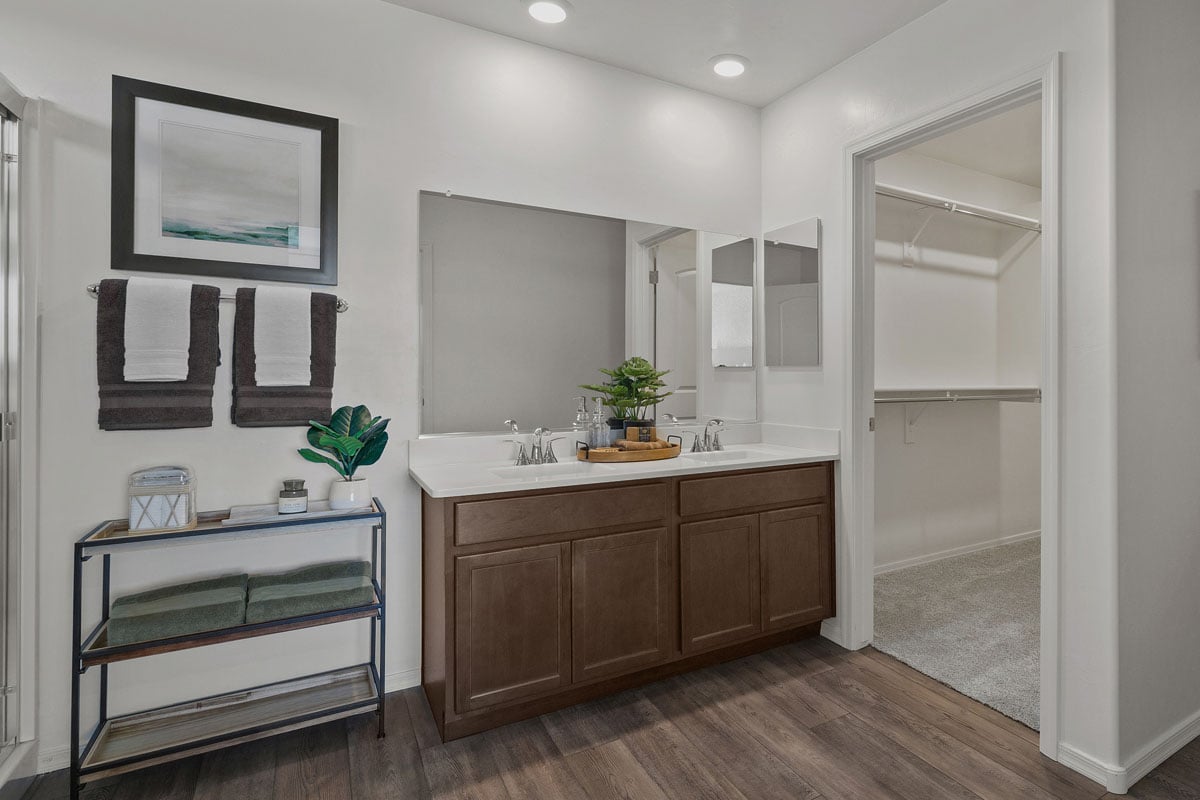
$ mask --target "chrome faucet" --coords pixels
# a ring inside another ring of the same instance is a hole
[[[519,449],[518,455],[515,461],[515,466],[525,466],[532,463],[527,453],[525,444],[519,437],[519,427],[515,420],[509,419],[503,422],[508,427],[515,438],[504,441],[518,445]]]
[[[531,447],[530,464],[540,464],[559,463],[553,451],[553,442],[561,439],[553,439],[547,442],[547,438],[553,434],[552,430],[543,426],[535,429]]]
[[[724,420],[719,418],[713,418],[706,424],[703,443],[703,451],[708,452],[721,451],[724,449],[719,438],[719,434],[724,428]]]

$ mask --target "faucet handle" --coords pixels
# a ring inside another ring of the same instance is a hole
[[[504,422],[505,425],[509,427],[510,431],[514,434],[519,433],[519,427],[516,421],[512,419],[506,419]]]

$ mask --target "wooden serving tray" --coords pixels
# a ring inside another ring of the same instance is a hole
[[[682,450],[682,440],[677,443],[669,443],[669,447],[650,450],[620,450],[614,447],[598,448],[593,449],[582,443],[577,443],[577,460],[601,463],[612,463],[641,462],[670,459],[678,457]]]

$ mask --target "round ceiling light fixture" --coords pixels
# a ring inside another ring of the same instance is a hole
[[[565,0],[524,0],[527,10],[531,17],[540,22],[550,24],[557,24],[566,20],[571,4]]]
[[[732,78],[740,76],[746,71],[749,65],[749,61],[745,57],[734,54],[722,54],[712,58],[709,62],[714,72],[719,76],[727,78]]]

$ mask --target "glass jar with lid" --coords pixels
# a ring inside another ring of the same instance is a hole
[[[129,531],[141,533],[188,529],[196,526],[195,480],[191,469],[183,466],[157,466],[134,472],[129,479]]]

